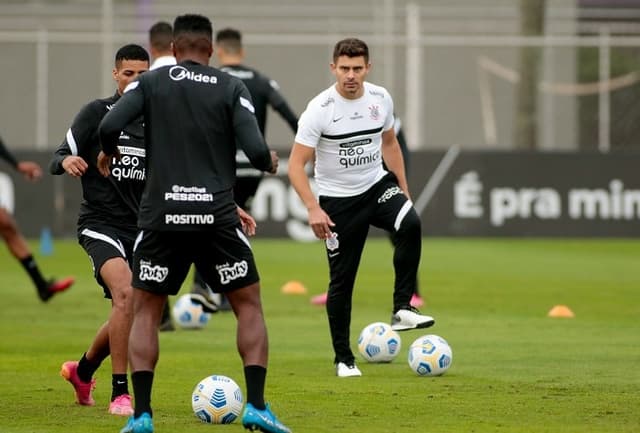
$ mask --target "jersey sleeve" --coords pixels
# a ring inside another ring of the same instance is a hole
[[[3,159],[13,166],[13,167],[17,169],[18,163],[17,159],[13,156],[13,155],[6,147],[2,139],[0,137],[0,158]]]
[[[279,86],[276,81],[266,78],[266,85],[268,88],[268,102],[277,113],[286,121],[293,132],[296,133],[298,125],[298,118],[291,108],[282,94],[281,94]]]
[[[298,128],[295,139],[295,142],[311,147],[315,148],[319,142],[322,132],[322,128],[320,124],[320,114],[315,107],[312,100],[308,105],[306,110],[301,114],[298,124]]]
[[[80,156],[87,155],[93,143],[100,119],[98,110],[94,103],[89,103],[83,107],[74,119],[71,125],[67,131],[62,142],[56,150],[52,159],[49,164],[49,170],[51,174],[58,175],[65,173],[61,163],[66,157],[71,155]]]
[[[255,114],[255,109],[253,105],[251,97],[247,88],[239,79],[234,79],[231,88],[231,111],[236,142],[240,148],[246,155],[253,166],[262,171],[271,171],[272,165],[270,151],[259,129]]]
[[[386,104],[386,116],[384,126],[382,130],[387,131],[392,128],[394,128],[395,123],[394,106],[393,100],[390,94],[385,90],[384,92]]]
[[[125,89],[124,93],[109,112],[105,115],[98,128],[100,141],[103,152],[107,155],[113,155],[116,151],[120,134],[123,129],[134,120],[143,114],[144,102],[144,97],[142,77],[137,81],[131,82]]]

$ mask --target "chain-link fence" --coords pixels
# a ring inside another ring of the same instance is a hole
[[[389,88],[394,98],[397,113],[402,117],[408,142],[413,149],[443,149],[455,144],[467,149],[509,150],[516,147],[514,138],[520,85],[529,85],[535,90],[530,115],[535,127],[535,148],[542,150],[598,149],[602,151],[638,148],[640,130],[638,92],[640,36],[611,34],[608,27],[591,25],[589,36],[579,36],[576,1],[568,0],[549,2],[546,36],[518,37],[518,2],[499,0],[465,1],[356,0],[344,5],[290,0],[268,3],[240,0],[233,2],[198,2],[187,7],[166,1],[69,0],[65,1],[4,2],[0,7],[0,68],[3,78],[0,87],[0,132],[12,148],[53,149],[62,139],[67,128],[81,106],[93,98],[107,96],[116,90],[111,78],[114,53],[119,46],[132,42],[146,45],[148,27],[157,20],[172,20],[178,13],[197,12],[211,16],[215,28],[234,26],[244,32],[248,63],[277,80],[293,108],[300,113],[312,97],[333,82],[328,66],[333,44],[344,36],[357,36],[370,43],[373,67],[369,80]],[[285,124],[272,112],[267,129],[268,143],[277,148],[288,149],[293,137]],[[525,49],[536,53],[536,74],[522,74],[520,57]]]

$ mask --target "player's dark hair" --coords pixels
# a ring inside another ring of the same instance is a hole
[[[217,45],[222,47],[226,51],[231,54],[238,54],[242,49],[242,37],[241,33],[237,30],[232,28],[226,28],[217,32],[215,41]]]
[[[149,62],[149,55],[147,51],[141,46],[136,44],[129,44],[122,47],[116,52],[115,59],[115,64],[118,68],[123,60],[136,60]]]
[[[159,21],[152,26],[149,30],[149,43],[151,47],[160,52],[167,52],[171,50],[171,43],[173,39],[173,29],[171,25],[167,22]]]
[[[365,63],[369,64],[369,50],[367,44],[363,41],[359,39],[355,38],[348,38],[337,42],[334,48],[333,57],[333,61],[335,64],[340,56],[346,56],[350,58],[364,56]]]
[[[173,38],[174,49],[176,52],[195,51],[211,54],[212,46],[212,35],[213,33],[211,21],[205,16],[194,14],[186,14],[177,17],[174,22],[173,29],[174,29]]]
[[[211,41],[212,39],[213,31],[211,22],[208,17],[196,14],[187,14],[176,17],[173,27],[173,33],[174,39],[176,39],[183,34],[188,33],[205,36]]]

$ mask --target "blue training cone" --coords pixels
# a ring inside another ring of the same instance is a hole
[[[40,251],[42,255],[48,256],[53,254],[53,243],[51,231],[48,227],[42,229],[40,240]]]

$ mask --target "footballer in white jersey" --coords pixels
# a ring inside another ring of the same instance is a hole
[[[355,99],[348,99],[339,94],[335,86],[330,87],[311,100],[301,117],[295,142],[314,148],[316,157],[315,168],[315,178],[320,195],[341,197],[357,195],[365,191],[382,178],[386,173],[382,166],[382,132],[392,130],[394,125],[393,106],[392,98],[384,88],[364,81],[362,97]]]
[[[380,227],[391,234],[394,246],[393,264],[395,273],[391,327],[397,331],[428,327],[436,323],[432,317],[423,315],[409,304],[416,287],[421,251],[421,221],[410,200],[401,150],[394,129],[393,101],[386,89],[365,81],[370,68],[368,47],[362,40],[349,38],[338,42],[334,48],[331,70],[336,78],[336,83],[311,100],[299,121],[298,130],[288,163],[289,176],[291,183],[308,210],[309,224],[317,238],[325,241],[330,278],[326,304],[337,377],[361,376],[350,347],[350,332],[352,297],[357,271],[370,226]],[[315,180],[318,187],[318,198],[312,192],[305,166],[315,159]],[[387,169],[383,169],[383,159]]]

